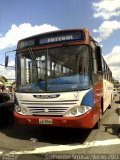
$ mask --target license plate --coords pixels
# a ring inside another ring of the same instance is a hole
[[[52,119],[39,119],[39,124],[52,124]]]

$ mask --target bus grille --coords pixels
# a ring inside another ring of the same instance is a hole
[[[21,105],[24,105],[32,114],[33,115],[63,115],[70,107],[75,105],[76,103],[77,105],[77,100],[72,100],[70,101],[56,101],[58,102],[54,101],[56,102],[47,101],[46,103],[46,101],[42,102],[44,101],[40,102],[36,101],[36,102],[25,101],[21,101]]]

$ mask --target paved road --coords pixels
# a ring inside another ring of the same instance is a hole
[[[62,128],[56,128],[46,127],[46,128],[35,126],[28,126],[15,123],[13,126],[5,126],[0,127],[0,151],[1,159],[8,160],[21,160],[28,159],[33,160],[58,159],[119,159],[120,147],[120,139],[118,130],[119,128],[120,106],[119,95],[114,100],[112,104],[112,108],[107,110],[104,114],[101,122],[101,126],[99,129],[87,130],[80,129]]]

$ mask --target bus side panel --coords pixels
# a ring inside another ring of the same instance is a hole
[[[113,84],[110,82],[104,79],[103,82],[103,113],[109,106],[110,105],[111,105],[113,97]]]
[[[99,121],[100,117],[100,109],[102,109],[101,103],[102,93],[103,84],[102,80],[99,80],[93,87],[94,100],[93,113],[93,126]]]

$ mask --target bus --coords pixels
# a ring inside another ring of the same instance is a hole
[[[19,123],[32,125],[51,126],[63,127],[80,128],[88,128],[99,127],[102,116],[106,109],[110,107],[113,97],[113,92],[112,73],[110,69],[102,56],[101,49],[97,42],[92,38],[87,28],[83,28],[81,29],[70,29],[58,30],[35,35],[21,40],[20,39],[17,45],[16,54],[15,62],[16,60],[16,87],[14,100],[15,102],[14,114],[15,120]]]

